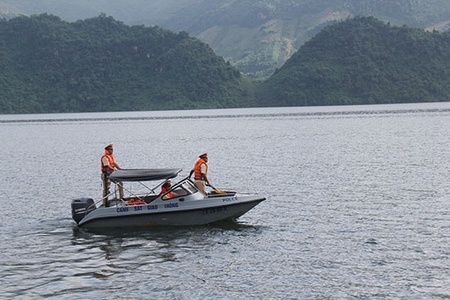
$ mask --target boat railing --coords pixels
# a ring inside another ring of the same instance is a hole
[[[138,193],[133,191],[124,185],[122,185],[123,190],[127,193],[127,196],[120,200],[119,189],[118,184],[114,184],[114,189],[108,194],[96,202],[97,207],[103,205],[105,199],[108,199],[109,205],[110,206],[116,207],[120,205],[127,205],[129,199],[137,199],[149,203],[158,198],[159,195],[155,193],[155,189],[157,189],[161,184],[153,188],[148,187],[148,186],[141,182],[137,182],[139,183],[147,189]]]

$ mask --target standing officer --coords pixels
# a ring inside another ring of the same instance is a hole
[[[113,155],[113,145],[111,144],[106,146],[104,154],[101,158],[101,169],[102,173],[101,175],[103,186],[103,203],[106,208],[108,205],[108,196],[110,192],[110,187],[111,181],[109,177],[112,172],[117,169],[121,169],[121,167],[117,164]],[[124,196],[123,187],[123,183],[118,181],[119,189],[119,195],[122,200]]]
[[[204,153],[199,156],[199,158],[196,163],[195,162],[194,168],[191,172],[189,178],[194,172],[194,184],[200,191],[206,195],[206,185],[210,186],[210,183],[207,176],[208,168],[207,161],[208,163],[208,157],[207,153]]]

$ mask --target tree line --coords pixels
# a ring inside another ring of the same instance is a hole
[[[191,109],[235,106],[242,102],[248,82],[243,78],[238,70],[218,56],[205,44],[183,32],[177,34],[159,27],[129,26],[105,15],[72,23],[65,22],[55,16],[45,14],[29,17],[22,17],[0,21],[0,66],[2,70],[0,77],[0,113],[21,113],[113,111],[171,109]]]
[[[158,27],[130,26],[105,15],[71,23],[63,21],[58,17],[45,14],[0,21],[0,114],[66,112],[155,110],[276,106],[333,105],[443,101],[449,101],[450,94],[450,33],[431,32],[404,26],[391,26],[372,17],[358,17],[335,23],[326,27],[304,45],[280,68],[269,79],[259,82],[243,76],[238,70],[212,51],[209,46],[183,32],[175,33]]]
[[[428,32],[422,29],[409,28],[405,26],[391,26],[372,17],[357,17],[328,26],[303,46],[259,88],[260,105],[271,106],[275,104],[283,106],[374,104],[387,103],[427,102],[450,101],[450,33]]]

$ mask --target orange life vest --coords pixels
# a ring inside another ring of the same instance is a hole
[[[163,186],[161,187],[161,191],[160,195],[162,195],[166,193],[167,192],[167,188]],[[172,198],[173,196],[173,192],[170,192],[166,194],[167,199],[168,198]]]
[[[133,198],[129,200],[128,203],[130,205],[134,205],[132,206],[139,205],[143,205],[147,203],[139,199],[135,199]]]
[[[112,154],[111,156],[105,149],[105,154],[102,156],[101,161],[101,169],[103,173],[112,173],[114,170],[115,165],[116,167],[116,163],[114,158]],[[107,158],[109,162],[109,166],[107,165],[103,165],[103,158],[105,157]]]
[[[207,166],[206,161],[201,158],[195,163],[194,170],[194,179],[198,180],[199,179],[203,180],[204,179],[201,173],[201,165],[204,164],[205,164],[206,168],[205,176],[208,170],[208,164]]]

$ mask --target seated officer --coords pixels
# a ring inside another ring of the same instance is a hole
[[[172,181],[168,180],[162,185],[161,189],[160,196],[164,194],[165,194],[163,199],[169,199],[174,197],[178,195],[172,191],[168,192],[171,188],[171,182]]]

